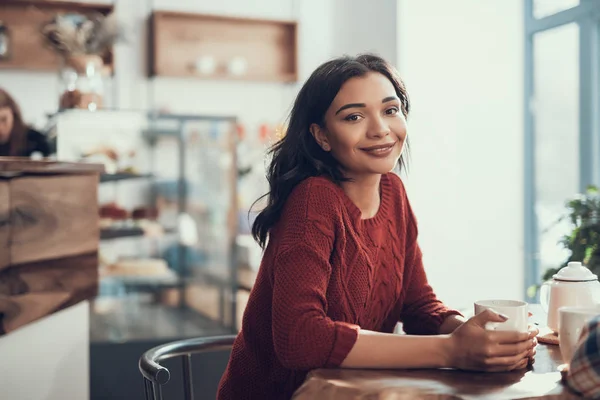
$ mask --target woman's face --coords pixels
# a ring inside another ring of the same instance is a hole
[[[8,142],[13,127],[14,119],[12,110],[8,107],[0,108],[0,144]]]
[[[363,175],[384,174],[394,169],[402,152],[407,133],[406,120],[401,110],[401,104],[393,85],[385,76],[379,73],[371,72],[364,76],[352,78],[344,83],[325,114],[325,128],[313,123],[311,132],[321,147],[332,154],[345,170],[347,177],[355,178]]]

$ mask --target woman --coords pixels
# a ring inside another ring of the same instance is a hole
[[[228,366],[220,384],[218,395],[219,399],[289,399],[311,369],[326,367],[369,368],[457,368],[473,370],[504,371],[524,368],[535,353],[535,331],[528,333],[486,331],[485,323],[506,321],[506,317],[489,311],[466,321],[457,311],[449,309],[437,299],[427,280],[417,239],[417,225],[400,178],[390,171],[405,164],[402,153],[407,137],[406,120],[409,110],[408,94],[396,71],[385,60],[373,55],[335,59],[320,66],[300,90],[291,113],[286,136],[274,146],[268,176],[270,191],[266,208],[258,215],[253,227],[254,236],[265,249],[261,266],[243,318],[242,328],[234,344]],[[402,321],[406,335],[392,334],[397,321]]]
[[[26,125],[23,121],[19,107],[12,97],[4,90],[0,88],[0,156],[28,157],[35,153],[39,153],[45,157],[50,156],[50,147],[45,136]]]

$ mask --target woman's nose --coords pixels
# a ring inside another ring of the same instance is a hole
[[[387,136],[391,133],[389,127],[381,117],[377,118],[374,118],[371,123],[367,134],[370,137],[375,138],[379,138]]]

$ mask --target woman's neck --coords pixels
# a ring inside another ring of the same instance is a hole
[[[380,190],[381,174],[375,174],[358,177],[353,177],[351,181],[342,182],[341,185],[346,194],[359,209],[361,211],[362,219],[368,219],[374,217],[379,209],[381,199],[380,198]]]

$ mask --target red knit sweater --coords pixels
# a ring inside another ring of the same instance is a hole
[[[289,399],[311,369],[340,366],[357,339],[359,328],[391,333],[398,321],[402,321],[404,329],[408,334],[437,334],[442,321],[450,314],[458,313],[445,307],[436,297],[427,281],[417,240],[417,226],[402,183],[398,176],[392,173],[382,176],[380,209],[372,219],[361,219],[361,212],[339,186],[322,177],[307,179],[296,187],[287,201],[280,219],[270,233],[269,242],[243,317],[242,327],[234,344],[228,365],[220,383],[218,399]]]

